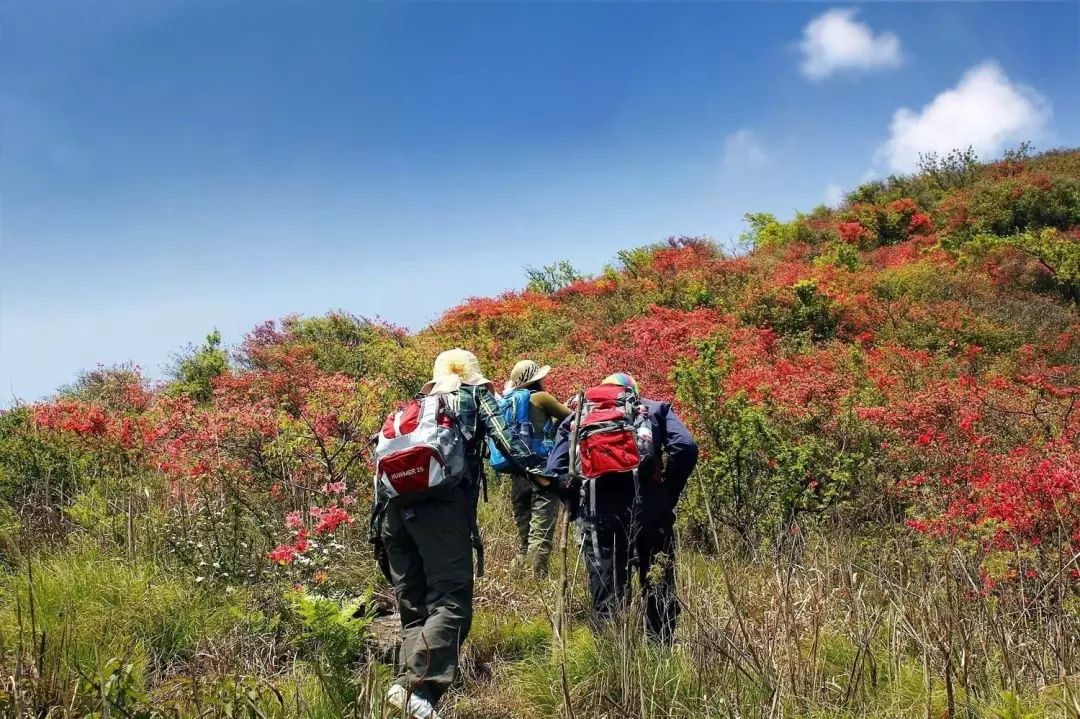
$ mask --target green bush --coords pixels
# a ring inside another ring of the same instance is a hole
[[[32,413],[29,407],[21,405],[0,413],[0,501],[12,508],[36,507],[49,509],[48,513],[40,512],[29,519],[48,523],[52,508],[67,494],[77,492],[81,486],[88,485],[95,458],[73,446],[52,441],[34,431]],[[33,520],[30,525],[38,524]]]
[[[985,254],[988,249],[1008,248],[1018,252],[1027,257],[1051,277],[1054,285],[1067,297],[1075,301],[1080,301],[1080,239],[1075,231],[1063,232],[1053,228],[1045,228],[1038,232],[1026,231],[1007,236],[984,234],[976,237],[972,244],[977,254]]]
[[[176,358],[175,367],[172,372],[173,380],[168,387],[170,394],[187,394],[197,402],[204,403],[211,400],[213,393],[213,380],[229,370],[228,354],[221,346],[221,333],[216,329],[206,336],[205,344],[198,348],[191,347]]]
[[[1046,227],[1066,230],[1080,223],[1080,180],[1044,174],[1031,177],[1026,175],[1001,181],[982,184],[976,188],[970,202],[969,213],[972,230],[976,233],[990,233],[998,235],[1009,235],[1026,230],[1036,231]]]
[[[814,266],[832,266],[844,268],[850,271],[856,271],[862,264],[861,256],[857,248],[850,244],[843,242],[831,242],[826,245],[821,253],[814,258]]]
[[[788,246],[797,240],[797,231],[794,223],[782,223],[774,215],[767,213],[748,213],[743,217],[751,229],[742,238],[742,243],[755,248],[776,248]]]
[[[740,319],[747,324],[771,328],[783,337],[806,336],[812,341],[822,341],[835,337],[838,321],[835,304],[828,296],[820,292],[814,280],[804,279],[787,288],[777,291],[767,292],[742,310]]]

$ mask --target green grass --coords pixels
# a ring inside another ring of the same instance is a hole
[[[648,719],[675,717],[725,716],[731,708],[728,694],[720,684],[715,667],[698,665],[689,651],[679,647],[668,649],[629,639],[614,629],[597,634],[584,627],[577,627],[567,635],[565,650],[558,646],[542,657],[521,662],[512,671],[508,687],[522,702],[533,716],[554,716],[563,714],[567,694],[577,717],[633,716]],[[742,688],[739,698],[745,701],[759,694],[759,688],[748,685]],[[563,679],[564,670],[566,678],[565,691]]]
[[[77,676],[97,677],[110,659],[117,658],[131,665],[136,684],[143,685],[148,674],[159,675],[192,660],[199,649],[227,641],[231,633],[255,620],[244,612],[241,594],[212,593],[201,589],[189,579],[170,575],[149,562],[111,556],[87,547],[75,547],[64,553],[41,557],[0,578],[0,650],[10,655],[20,646],[44,667],[54,666]]]
[[[548,651],[552,633],[550,624],[544,618],[524,618],[515,614],[504,615],[489,611],[481,611],[476,613],[465,650],[465,658],[474,674],[484,674],[491,665],[502,664],[540,657]]]
[[[871,660],[857,660],[857,640],[867,632],[866,609],[843,591],[843,575],[801,574],[788,599],[780,595],[769,567],[734,560],[722,565],[689,551],[678,560],[683,593],[693,608],[682,615],[677,645],[670,650],[645,643],[638,632],[613,627],[595,634],[574,611],[564,647],[554,639],[545,607],[551,606],[556,580],[545,583],[508,567],[507,519],[492,517],[494,537],[502,541],[490,574],[479,589],[487,598],[478,609],[462,660],[462,680],[442,708],[447,719],[522,719],[564,715],[567,696],[577,719],[631,716],[646,719],[785,715],[821,719],[900,719],[944,715],[947,706],[941,674],[935,664],[928,689],[920,655],[906,642],[892,643],[888,619],[870,633]],[[372,661],[350,614],[331,600],[318,599],[318,618],[304,618],[270,593],[261,601],[268,618],[254,608],[259,602],[249,591],[200,587],[188,576],[144,559],[131,559],[77,541],[0,574],[0,675],[11,679],[10,660],[18,652],[44,679],[35,690],[42,707],[75,706],[63,719],[101,710],[92,688],[111,682],[110,692],[129,706],[170,708],[168,716],[195,717],[210,706],[256,710],[268,718],[379,717],[392,668]],[[1033,719],[1067,715],[1061,686],[1038,691],[1027,685],[1014,696],[1000,692],[992,680],[969,698],[956,686],[957,717],[968,719]],[[770,686],[753,673],[738,670],[715,640],[722,632],[741,647],[755,645],[780,696],[773,702]],[[778,635],[783,606],[800,613],[801,631],[791,637]],[[810,617],[823,620],[812,652]],[[800,598],[830,597],[832,602],[815,605]],[[0,686],[0,715],[5,715],[4,688]],[[905,649],[899,658],[888,653],[899,645]],[[580,576],[574,592],[583,593]],[[725,576],[733,588],[727,596]]]

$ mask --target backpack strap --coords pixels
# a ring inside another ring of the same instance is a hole
[[[389,562],[389,556],[381,536],[381,526],[389,503],[388,499],[378,496],[380,492],[376,491],[373,498],[371,514],[369,521],[369,542],[372,546],[378,567],[380,571],[388,582],[393,584]]]
[[[481,533],[478,526],[477,515],[477,507],[475,503],[470,502],[471,509],[470,516],[470,537],[473,548],[476,554],[476,560],[475,573],[477,577],[483,577],[485,568],[485,550]],[[486,478],[484,484],[486,488]]]

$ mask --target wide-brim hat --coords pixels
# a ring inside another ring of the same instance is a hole
[[[510,374],[509,382],[514,387],[523,387],[543,379],[550,372],[551,368],[548,364],[542,366],[533,360],[525,359],[516,363]]]
[[[481,372],[479,362],[474,354],[461,348],[456,348],[439,353],[433,365],[433,376],[431,381],[424,385],[422,392],[426,394],[446,393],[455,392],[463,385],[485,385],[491,383]]]

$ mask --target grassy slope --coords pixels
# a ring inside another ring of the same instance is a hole
[[[563,644],[551,641],[551,619],[558,602],[556,583],[537,581],[511,565],[514,542],[505,487],[496,487],[480,518],[488,541],[489,575],[477,584],[478,617],[464,657],[464,682],[448,704],[449,717],[549,716],[566,711],[567,699],[577,717],[791,716],[870,717],[940,716],[952,705],[972,716],[1060,716],[1072,711],[1062,678],[1014,671],[1009,658],[1037,665],[1062,644],[1060,618],[1076,619],[1076,597],[1065,598],[1061,616],[1022,616],[955,595],[955,578],[946,564],[934,563],[909,533],[844,521],[824,521],[779,551],[754,554],[731,532],[689,532],[679,562],[680,594],[687,606],[674,653],[643,646],[631,630],[595,636],[585,628],[586,600],[580,566],[571,565],[570,629]],[[676,399],[672,372],[679,355],[713,332],[738,332],[791,322],[792,356],[875,345],[896,346],[947,357],[956,341],[988,347],[999,366],[1015,363],[1020,346],[1042,344],[1078,323],[1065,275],[1054,279],[1021,251],[988,247],[987,237],[1077,224],[1080,152],[1048,154],[1019,164],[953,168],[856,191],[839,211],[820,211],[791,223],[758,222],[755,252],[729,259],[700,244],[623,253],[613,271],[557,291],[468,302],[407,342],[408,362],[387,371],[402,388],[416,383],[437,348],[460,344],[474,349],[497,377],[525,354],[559,365],[552,384],[562,394],[612,368],[638,373],[650,393]],[[259,711],[271,716],[339,716],[350,701],[357,716],[377,714],[386,671],[372,661],[346,662],[363,627],[330,617],[311,629],[274,581],[234,590],[198,586],[193,574],[155,556],[125,556],[106,532],[83,531],[89,538],[23,554],[3,542],[9,563],[0,592],[0,666],[8,679],[0,691],[0,708],[59,716],[72,695],[108,694],[114,717],[134,706],[172,707],[188,716],[227,716],[226,711]],[[906,196],[932,218],[935,232],[887,239],[898,221],[872,212]],[[833,305],[824,320],[791,289],[808,278]],[[331,339],[315,338],[330,372],[356,357]],[[837,236],[844,222],[858,222],[880,235],[842,243]],[[642,337],[664,349],[664,358],[617,348]],[[373,578],[370,562],[348,568],[354,585]],[[1076,350],[1071,346],[1063,354],[1075,366]]]

